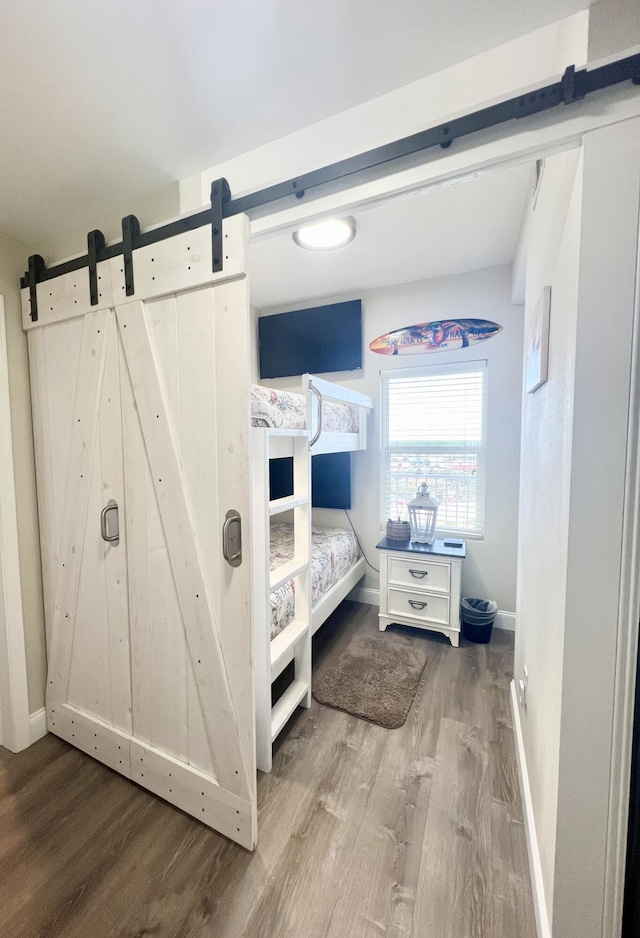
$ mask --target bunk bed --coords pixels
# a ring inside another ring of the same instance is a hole
[[[311,705],[311,640],[314,633],[364,575],[365,561],[360,555],[354,534],[341,528],[322,528],[311,524],[311,456],[322,453],[359,451],[366,448],[366,422],[374,402],[368,397],[310,375],[303,376],[301,393],[251,386],[252,439],[251,462],[253,507],[254,607],[254,633],[257,763],[259,769],[270,772],[272,744],[297,707]],[[293,456],[293,494],[284,498],[269,500],[269,460],[286,456]],[[272,705],[271,684],[293,660],[294,678],[282,696]]]

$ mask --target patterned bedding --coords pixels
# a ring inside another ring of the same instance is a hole
[[[312,526],[312,551],[311,576],[312,606],[341,578],[358,559],[359,553],[356,540],[352,532],[337,528],[327,528]],[[270,638],[274,638],[294,619],[294,584],[292,580],[270,595],[271,615]],[[293,557],[294,540],[293,535],[293,525],[288,523],[278,523],[271,526],[270,566],[272,570]]]
[[[293,429],[306,429],[306,404],[305,397],[298,393],[269,388],[251,384],[251,405],[252,425],[256,426]],[[323,431],[351,433],[358,432],[358,412],[354,407],[346,403],[326,400],[323,403]]]

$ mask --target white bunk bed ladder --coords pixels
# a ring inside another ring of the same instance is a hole
[[[260,770],[270,772],[272,763],[272,744],[298,706],[309,707],[311,702],[311,593],[310,570],[311,544],[311,494],[309,432],[305,430],[252,428],[252,480],[254,500],[254,580],[257,600],[254,607],[255,635],[256,715],[257,765]],[[270,519],[293,512],[294,536],[294,554],[292,559],[270,571]],[[270,594],[290,580],[294,580],[295,602],[295,617],[274,640],[270,642]],[[269,501],[269,459],[293,456],[293,495]],[[271,707],[271,684],[292,660],[294,664],[294,679],[275,704]]]

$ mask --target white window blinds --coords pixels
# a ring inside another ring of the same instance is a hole
[[[382,520],[398,517],[398,502],[406,504],[414,498],[419,484],[424,481],[440,500],[437,519],[438,533],[482,537],[484,530],[486,387],[486,360],[449,365],[386,371],[381,373],[381,390]],[[408,521],[408,514],[404,508],[404,518]]]

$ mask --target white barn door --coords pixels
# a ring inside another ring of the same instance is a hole
[[[225,270],[211,274],[210,232],[207,227],[134,252],[135,296],[126,298],[121,258],[99,264],[101,298],[98,307],[90,308],[87,270],[38,285],[39,319],[31,324],[25,297],[25,325],[29,334],[49,649],[46,721],[54,733],[250,849],[256,842],[256,769],[252,679],[248,437],[249,433],[249,303],[245,272],[246,224],[242,217],[225,222]],[[238,523],[246,525],[241,564],[225,560],[223,530],[227,533],[227,556],[237,552]]]

